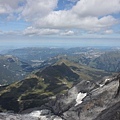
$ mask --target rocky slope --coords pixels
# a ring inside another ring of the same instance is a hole
[[[118,80],[113,80],[113,79],[108,83],[106,83],[107,81],[104,83],[106,84],[100,84],[101,87],[98,87],[90,91],[86,97],[84,98],[83,103],[78,105],[79,106],[74,106],[72,107],[67,111],[63,113],[64,119],[73,120],[94,120],[98,119],[101,120],[101,116],[100,118],[99,115],[105,112],[102,111],[107,110],[105,111],[110,110],[108,109],[116,104],[117,104],[117,106],[120,101],[120,96],[115,97],[116,95],[116,94],[118,87],[119,83],[118,85]],[[112,115],[109,113],[107,113],[105,117],[106,117],[107,119],[108,115]],[[116,108],[115,110],[114,108],[114,112],[116,110],[117,112],[118,108]],[[95,117],[99,116],[98,117],[98,118]],[[119,107],[118,105],[117,107]],[[118,118],[117,120],[119,120]]]
[[[1,113],[0,116],[1,119],[6,119],[10,118],[14,120],[38,120],[38,119],[43,120],[108,120],[106,119],[113,120],[119,120],[120,118],[120,93],[118,93],[120,86],[120,78],[119,76],[115,77],[117,76],[113,77],[110,77],[108,80],[108,78],[100,82],[95,83],[90,81],[82,81],[75,86],[70,89],[65,95],[61,95],[57,96],[55,100],[52,100],[47,103],[39,108],[30,109],[22,112],[22,114],[5,113]]]
[[[99,114],[97,118],[94,120],[108,120],[106,119],[111,120],[120,120],[120,102],[119,102],[115,104],[101,112],[101,114]]]

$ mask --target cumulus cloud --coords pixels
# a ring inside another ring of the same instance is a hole
[[[0,15],[3,14],[1,15],[5,15],[7,20],[10,20],[17,19],[17,15],[18,17],[19,15],[23,9],[23,3],[24,5],[26,0],[0,0]]]
[[[8,14],[7,19],[11,20],[13,18],[17,16],[20,19],[30,22],[32,27],[28,27],[28,28],[24,30],[24,34],[27,35],[35,35],[33,34],[41,35],[58,34],[59,31],[61,36],[62,35],[74,35],[74,31],[71,30],[74,29],[84,30],[92,32],[106,31],[106,33],[110,33],[111,26],[112,26],[119,23],[119,19],[113,17],[114,12],[115,14],[120,13],[120,0],[71,0],[66,0],[68,1],[77,3],[70,9],[68,10],[59,10],[59,8],[56,12],[55,9],[57,6],[58,0],[1,0],[0,3],[0,14]]]
[[[0,3],[0,14],[8,14],[8,16],[12,14],[17,13],[20,18],[23,19],[23,18],[29,21],[33,20],[34,18],[38,19],[36,18],[42,17],[48,14],[52,11],[54,10],[57,5],[58,0],[33,0],[35,1],[31,0],[1,0]]]
[[[112,1],[108,0],[81,0],[77,2],[76,6],[73,7],[73,12],[74,12],[80,16],[102,16],[106,15],[120,12],[120,0],[110,0]]]
[[[32,36],[37,35],[54,35],[59,33],[59,30],[57,29],[37,29],[31,26],[32,27],[28,27],[28,28],[24,30],[23,34],[26,35]]]
[[[4,7],[8,6],[12,9],[16,9],[22,5],[26,0],[0,0],[0,5],[3,5]]]
[[[57,2],[59,1],[55,0],[26,0],[26,5],[25,5],[23,10],[21,14],[22,16],[23,17],[27,20],[29,21],[38,19],[39,18],[43,17],[47,15],[57,7]]]
[[[17,13],[22,11],[19,11],[22,6],[25,2],[27,0],[1,0],[0,3],[0,14],[8,14],[15,13],[16,12]]]
[[[6,12],[5,8],[4,7],[0,5],[0,14],[2,14]]]
[[[79,0],[75,6],[70,10],[65,10],[53,11],[51,12],[46,16],[42,18],[38,18],[37,21],[33,22],[35,23],[34,25],[39,28],[40,27],[46,28],[48,27],[54,29],[52,28],[60,29],[64,28],[68,29],[75,28],[87,30],[92,31],[99,31],[105,29],[107,29],[112,26],[118,23],[118,20],[109,14],[116,13],[120,12],[120,4],[119,0],[115,0],[110,2],[109,0]]]
[[[9,7],[11,6],[5,5],[6,6],[0,5],[0,6],[0,14],[6,14],[12,12],[12,8]]]
[[[57,11],[53,12],[47,16],[35,22],[36,27],[44,27],[55,28],[60,29],[65,28],[69,29],[68,28],[72,29],[73,28],[78,28],[88,30],[100,31],[99,30],[107,28],[117,23],[118,22],[117,19],[116,19],[111,16],[105,16],[99,19],[100,18],[94,17],[87,17],[81,18],[83,17],[79,17],[75,14],[70,13],[72,12],[64,11]]]

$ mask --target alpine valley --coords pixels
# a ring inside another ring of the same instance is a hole
[[[64,48],[37,48],[29,48],[13,49],[6,51],[2,51],[0,57],[0,116],[0,120],[63,120],[120,120],[120,57],[120,48],[112,47],[90,47]]]

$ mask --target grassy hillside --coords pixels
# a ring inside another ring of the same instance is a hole
[[[34,74],[32,74],[26,79],[19,82],[17,82],[8,86],[1,90],[0,95],[0,102],[1,108],[2,110],[6,109],[9,110],[13,110],[17,112],[21,110],[27,109],[29,108],[36,107],[40,106],[50,100],[53,95],[54,97],[58,94],[62,94],[66,93],[67,90],[72,87],[73,83],[79,80],[79,75],[78,75],[75,73],[68,67],[64,64],[60,64],[62,65],[56,65],[45,68],[43,71],[39,71]]]
[[[61,58],[61,59],[56,62],[55,64],[60,64],[65,63],[68,67],[69,65],[69,68],[79,75],[81,80],[83,79],[86,80],[96,80],[94,81],[101,80],[104,76],[108,76],[112,74],[113,73],[106,72],[103,70],[101,70],[89,67],[90,66],[80,64],[73,62],[69,61],[66,59]]]
[[[102,79],[102,77],[109,75],[109,73],[99,70],[98,70],[74,63],[71,62],[64,59],[60,59],[62,60],[58,60],[54,65],[47,67],[41,71],[37,71],[36,73],[32,74],[27,78],[26,79],[19,82],[14,83],[8,86],[0,88],[0,107],[2,111],[5,110],[13,110],[16,112],[30,108],[37,107],[41,106],[42,105],[52,99],[55,99],[55,96],[59,94],[63,94],[67,92],[73,85],[77,83],[81,80],[83,79],[88,80],[95,80]]]

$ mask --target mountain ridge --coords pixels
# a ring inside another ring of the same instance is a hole
[[[103,71],[96,71],[96,69],[86,68],[86,66],[82,66],[68,61],[69,60],[65,60],[61,59],[62,60],[58,61],[54,64],[44,68],[43,70],[39,70],[34,73],[30,74],[26,79],[12,84],[7,86],[7,87],[2,88],[0,92],[1,97],[0,95],[1,100],[0,104],[4,106],[5,104],[5,110],[11,104],[11,105],[13,104],[13,106],[15,101],[16,105],[16,106],[12,108],[13,110],[18,112],[20,109],[20,112],[23,108],[23,110],[33,107],[39,106],[43,104],[47,101],[53,97],[53,98],[58,94],[62,94],[66,93],[69,89],[84,79],[87,81],[88,80],[93,80],[94,82],[94,77],[95,75],[97,79],[101,78],[102,79],[104,75],[110,75],[110,74]],[[13,103],[11,103],[8,101],[7,100],[8,98],[12,100],[11,101],[12,102],[13,99]],[[92,79],[89,74],[93,74],[93,75]],[[19,106],[24,106],[20,108],[19,110]],[[88,75],[85,73],[89,73]],[[10,110],[11,106],[9,109]],[[7,104],[8,102],[8,106]]]
[[[95,83],[91,81],[88,81],[90,82],[84,80],[80,82],[76,85],[74,86],[64,95],[57,96],[56,99],[50,101],[43,105],[39,108],[34,108],[30,110],[22,111],[24,112],[20,115],[21,114],[17,114],[3,113],[5,114],[0,113],[0,117],[3,118],[16,118],[16,120],[20,119],[24,120],[25,118],[29,120],[34,120],[38,119],[45,120],[87,120],[104,120],[109,118],[109,120],[119,120],[120,116],[120,109],[119,111],[120,103],[120,94],[116,97],[115,97],[117,92],[120,87],[119,80],[120,78],[116,76],[112,76],[114,77],[110,77],[110,80],[106,79],[99,84],[100,85],[95,87]],[[86,90],[87,94],[83,97],[81,98],[81,102],[78,102],[80,103],[76,105],[77,99],[81,92],[82,88],[82,87],[87,89]],[[107,85],[106,83],[107,81]],[[102,87],[101,85],[102,83]]]

